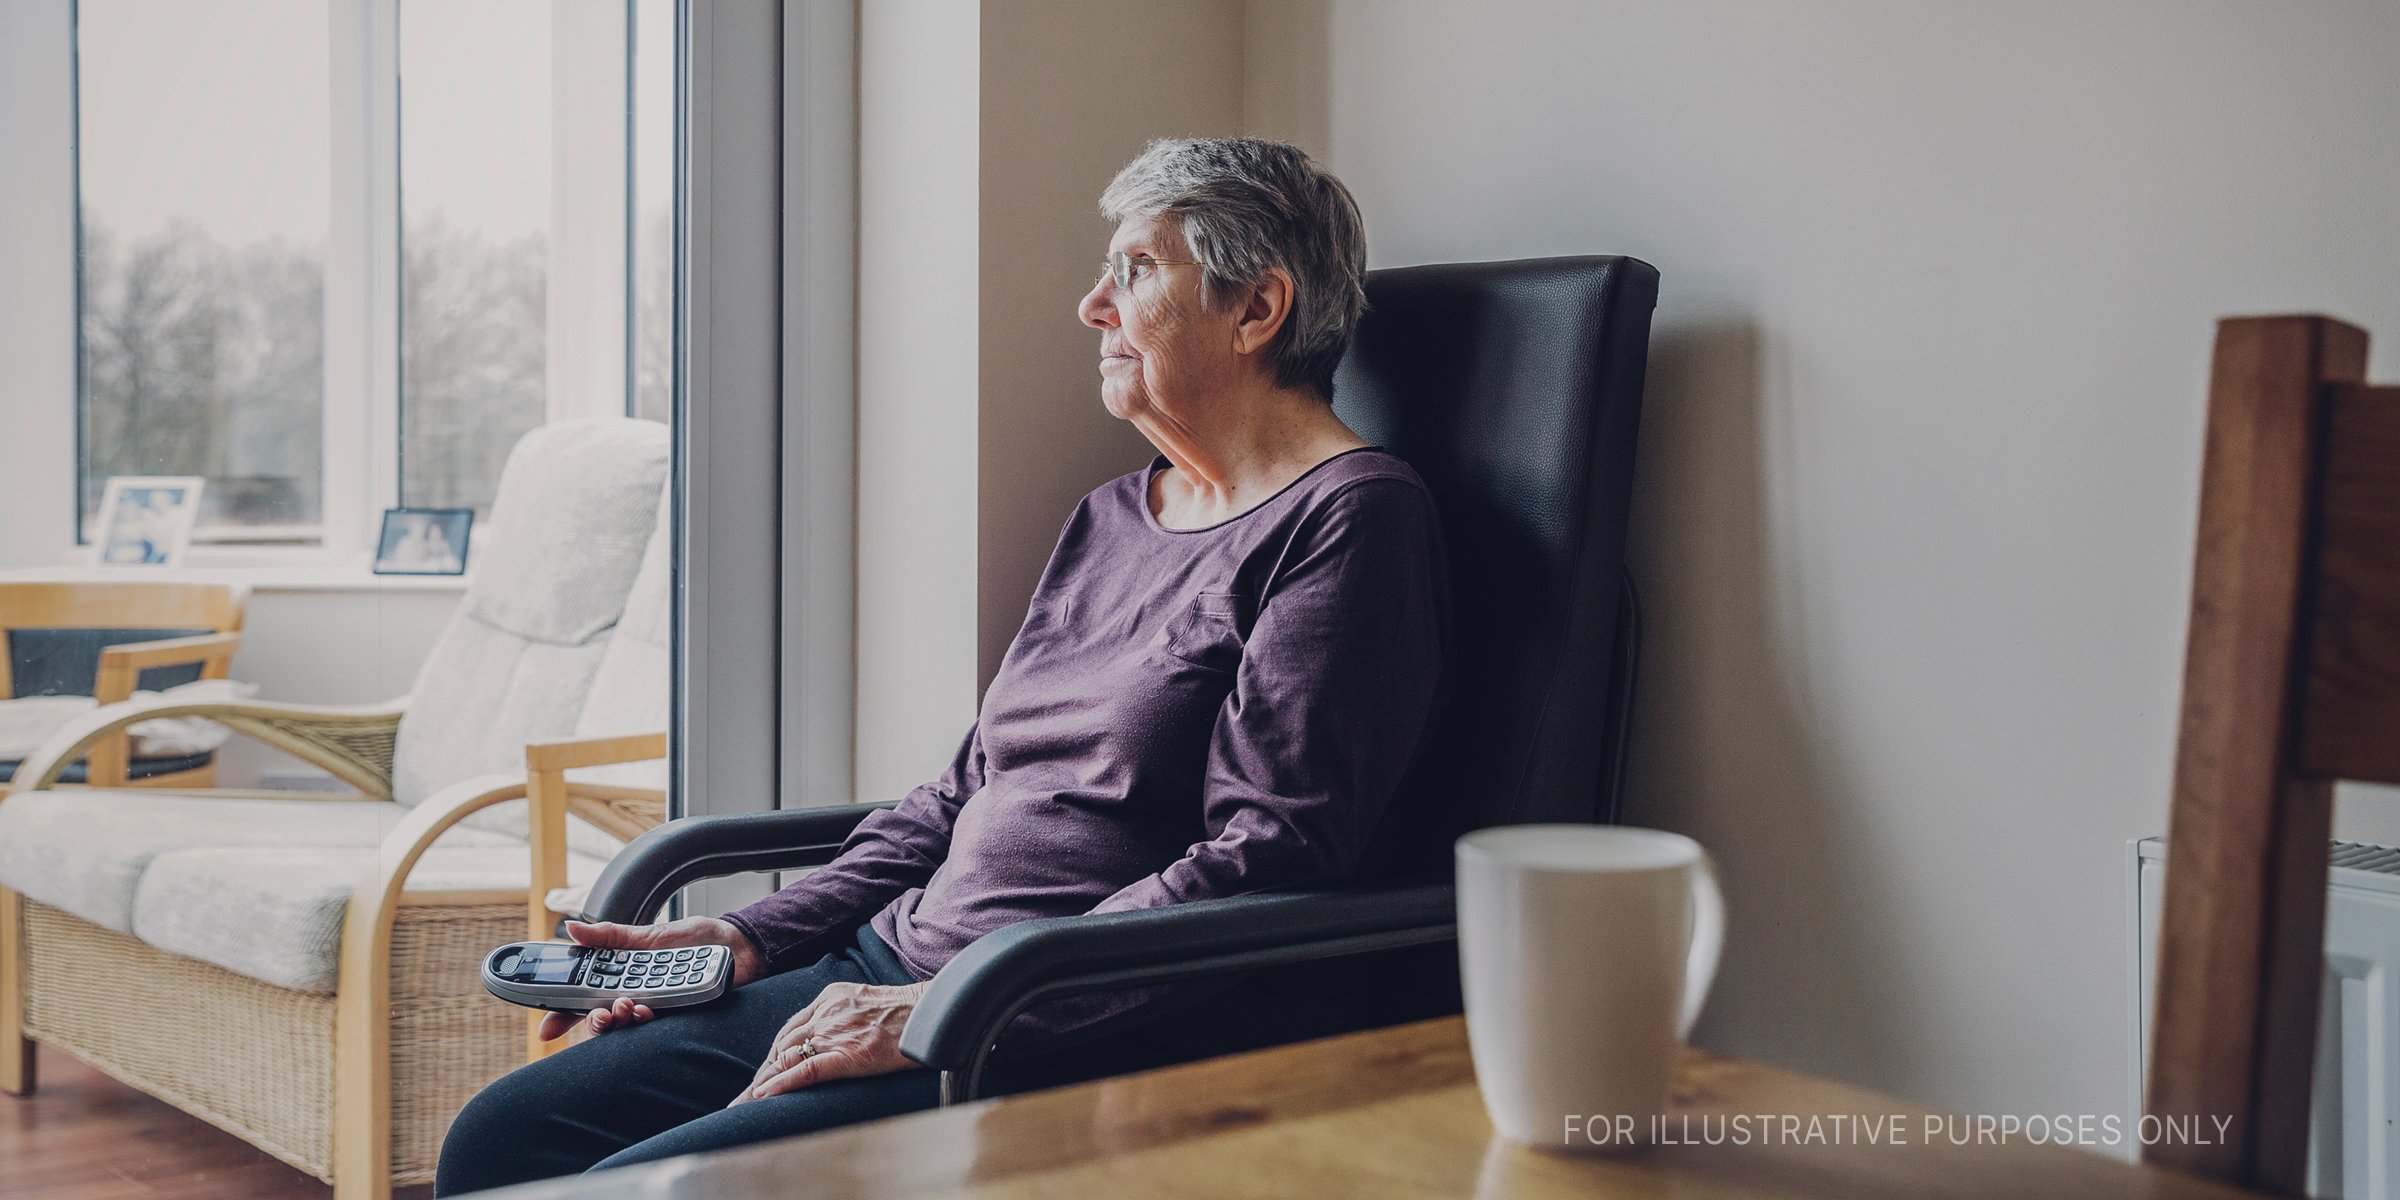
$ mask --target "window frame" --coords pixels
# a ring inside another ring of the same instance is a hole
[[[366,568],[383,510],[401,504],[401,186],[399,0],[329,0],[331,208],[324,259],[324,334],[321,511],[316,526],[216,526],[197,529],[186,561],[194,567]],[[581,22],[577,35],[615,41],[616,94],[626,98],[615,168],[624,200],[616,270],[575,274],[590,258],[552,253],[549,290],[556,295],[587,286],[592,275],[608,276],[622,303],[617,326],[631,334],[637,301],[632,250],[634,0],[552,7],[554,45],[562,22]],[[72,308],[74,390],[69,407],[75,442],[70,478],[68,558],[89,554],[82,497],[86,461],[81,129],[81,0],[68,0],[68,186],[74,223]],[[544,421],[627,415],[634,404],[629,341],[612,390],[559,385],[553,375],[545,389]],[[560,108],[562,81],[553,77],[554,114]],[[480,542],[497,537],[496,526],[477,529]],[[556,274],[564,259],[570,277]]]

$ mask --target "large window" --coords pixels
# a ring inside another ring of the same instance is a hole
[[[403,0],[399,8],[401,281],[400,500],[405,506],[489,508],[506,453],[524,433],[543,423],[546,411],[547,313],[553,141],[551,0]]]
[[[201,525],[220,539],[246,535],[314,539],[322,516],[325,256],[330,209],[329,30],[324,0],[221,0],[205,5],[137,0],[82,0],[78,16],[82,440],[78,512],[92,521],[106,480],[113,475],[192,475],[206,478]]]
[[[196,541],[294,544],[260,554],[362,556],[381,510],[396,505],[489,509],[503,462],[520,435],[550,420],[618,413],[667,420],[674,385],[677,0],[78,0],[76,65],[81,357],[78,539],[85,542],[109,477],[193,474],[208,479]]]

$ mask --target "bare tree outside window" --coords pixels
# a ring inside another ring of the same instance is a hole
[[[675,122],[678,69],[677,0],[597,0],[570,8],[547,0],[397,0],[398,120],[371,131],[336,128],[333,99],[365,66],[334,42],[327,0],[77,0],[76,85],[81,438],[77,485],[85,539],[108,478],[126,475],[194,475],[208,480],[195,540],[326,542],[327,511],[376,513],[388,505],[490,509],[503,461],[520,437],[554,415],[609,412],[670,420],[676,375]],[[357,269],[374,252],[348,224],[334,246],[334,162],[363,169],[340,145],[362,150],[398,178],[398,328],[366,332],[366,338],[398,337],[398,394],[360,385],[337,363],[330,391],[326,309],[391,311],[359,291],[393,284]],[[565,160],[579,190],[609,171],[609,137],[622,155],[622,250],[566,196],[568,218],[554,211],[554,173]],[[623,272],[622,339],[602,309],[575,307],[590,279]],[[618,379],[592,363],[622,363],[622,394],[582,394],[584,377]],[[611,68],[624,70],[622,107],[590,90]],[[359,465],[397,440],[398,462]],[[625,42],[592,33],[621,20]]]
[[[520,437],[546,420],[548,246],[552,174],[551,0],[402,0],[400,7],[400,167],[402,262],[401,503],[407,506],[472,508],[487,516],[505,457]]]
[[[316,0],[231,0],[204,8],[147,0],[81,0],[77,26],[83,444],[79,489],[87,539],[107,480],[117,475],[194,475],[208,479],[199,520],[203,538],[234,531],[315,539],[323,510],[323,306],[328,151],[326,11]],[[171,108],[154,102],[163,93],[179,98]]]
[[[403,236],[402,305],[402,458],[404,503],[410,506],[488,510],[505,457],[521,436],[544,422],[547,249],[544,237],[527,234],[502,243],[453,226],[438,213],[409,224]]]

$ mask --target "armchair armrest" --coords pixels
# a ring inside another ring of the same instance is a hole
[[[241,647],[242,635],[235,633],[218,633],[108,646],[101,650],[93,695],[100,705],[108,705],[131,697],[141,670],[161,666],[203,664],[203,678],[223,678],[232,657]]]
[[[108,646],[100,652],[92,696],[103,707],[133,696],[141,670],[152,667],[201,663],[203,679],[226,678],[231,658],[242,642],[238,633],[217,633]],[[123,786],[129,779],[132,753],[129,735],[120,729],[99,740],[87,750],[87,780],[94,786]]]
[[[1021,1012],[1045,1000],[1080,993],[1178,981],[1229,972],[1455,940],[1455,894],[1450,883],[1398,887],[1261,893],[1143,910],[1023,921],[998,930],[972,943],[939,972],[902,1033],[901,1053],[940,1072],[943,1104],[974,1099],[987,1057],[1002,1030]]]
[[[637,923],[649,920],[676,890],[698,880],[737,873],[822,865],[831,860],[860,821],[873,812],[893,807],[896,802],[850,804],[682,819],[669,822],[638,837],[610,862],[589,892],[580,920]]]
[[[664,732],[646,733],[529,743],[525,749],[528,771],[533,773],[560,772],[573,769],[666,758],[668,751],[668,735]]]
[[[95,745],[138,722],[155,717],[199,716],[217,721],[229,729],[318,766],[371,798],[390,798],[392,754],[407,698],[371,706],[314,706],[251,701],[178,701],[163,696],[106,705],[79,716],[56,731],[20,765],[11,790],[24,793],[52,787],[61,773]]]
[[[549,938],[552,916],[548,896],[567,885],[567,819],[571,811],[616,839],[632,840],[661,824],[667,807],[664,791],[629,787],[578,787],[567,780],[568,770],[661,759],[668,755],[668,734],[656,732],[531,743],[526,746],[528,818],[527,834],[531,853],[531,887],[528,900],[528,929],[531,940]]]
[[[569,781],[570,770],[665,759],[669,752],[669,734],[659,731],[529,743],[525,749],[530,808],[528,835],[533,846],[537,893],[565,883],[565,819],[571,812],[620,841],[631,841],[663,822],[668,801],[664,788],[630,784]],[[535,915],[537,929],[547,926],[538,910]]]
[[[525,796],[525,782],[521,777],[495,773],[449,785],[415,806],[381,839],[374,866],[355,883],[344,917],[339,949],[335,1001],[332,1119],[338,1126],[354,1130],[361,1145],[348,1157],[336,1150],[336,1174],[359,1174],[362,1160],[380,1172],[389,1161],[393,1093],[390,1051],[393,1024],[390,962],[397,918],[409,877],[420,859],[445,832],[472,813]]]

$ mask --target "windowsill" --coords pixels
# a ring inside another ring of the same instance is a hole
[[[186,565],[170,567],[71,565],[0,569],[0,582],[96,582],[144,581],[245,584],[255,592],[307,593],[314,592],[389,593],[463,591],[471,576],[376,575],[362,562],[352,566],[321,564],[237,566]]]

